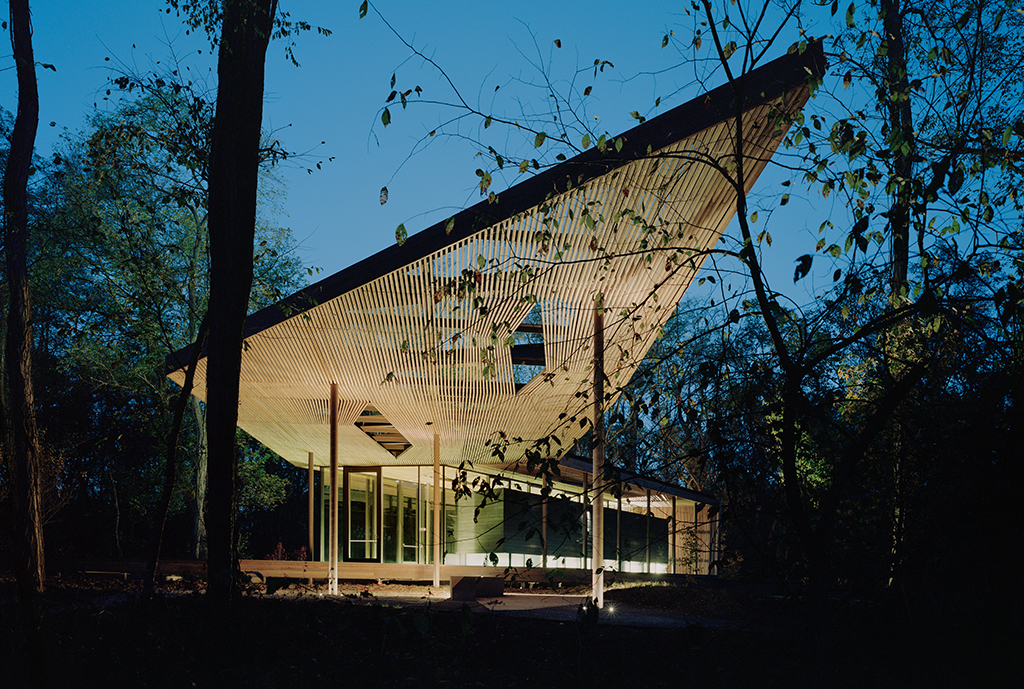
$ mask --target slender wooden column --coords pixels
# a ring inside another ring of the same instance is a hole
[[[678,540],[677,500],[676,496],[672,496],[672,508],[671,529],[670,533],[671,539],[670,553],[668,567],[669,573],[676,574],[676,567]]]
[[[314,452],[308,452],[308,462],[307,477],[308,517],[307,522],[308,526],[307,549],[307,561],[313,561],[314,535]],[[311,585],[314,582],[310,576],[307,583]]]
[[[307,483],[308,509],[308,527],[307,550],[307,560],[312,561],[313,557],[314,539],[314,453],[309,451],[308,456]]]
[[[651,490],[647,488],[646,495],[645,535],[645,552],[646,572],[650,574],[651,568],[651,554],[650,531],[651,509]]]
[[[441,517],[440,494],[441,489],[440,460],[440,444],[439,435],[435,432],[433,446],[433,503],[434,507],[433,530],[433,584],[435,588],[440,586],[441,544]]]
[[[616,522],[616,554],[618,571],[623,572],[623,564],[621,534],[622,497],[622,486],[620,480],[619,489],[619,494],[617,503]]]
[[[586,512],[586,504],[589,498],[589,491],[590,489],[588,477],[585,473],[582,479],[582,499],[584,508],[583,512],[582,529],[582,543],[581,554],[582,562],[581,569],[588,568],[587,550],[590,537],[590,532],[587,525]]]
[[[604,579],[603,572],[604,563],[603,528],[603,474],[605,462],[605,433],[603,411],[604,389],[604,323],[602,298],[599,296],[595,303],[594,312],[594,405],[593,428],[594,443],[592,454],[592,483],[593,487],[592,504],[592,596],[599,608],[603,608]]]
[[[548,491],[542,489],[542,494],[541,509],[542,513],[541,532],[542,554],[542,568],[547,568],[548,564],[548,535],[547,531],[548,523]],[[549,484],[548,476],[543,476],[543,488],[547,488]]]
[[[329,556],[329,593],[335,596],[338,592],[338,451],[338,393],[337,384],[331,383],[331,390],[329,416],[330,432],[330,501]]]
[[[720,506],[714,506],[714,515],[711,524],[712,529],[711,540],[711,547],[709,557],[708,575],[718,576],[718,565],[720,542],[720,518],[721,510]]]

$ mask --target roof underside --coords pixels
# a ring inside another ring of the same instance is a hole
[[[534,440],[555,436],[548,455],[568,450],[588,429],[580,423],[592,405],[594,308],[600,294],[604,305],[607,390],[625,385],[735,212],[735,192],[723,166],[731,167],[735,137],[735,100],[732,90],[718,89],[622,135],[623,150],[602,154],[594,149],[472,208],[318,284],[249,319],[242,365],[238,425],[293,464],[305,465],[310,451],[319,465],[329,459],[328,407],[332,382],[339,389],[339,463],[346,465],[431,464],[434,433],[439,436],[443,464],[515,462]],[[746,182],[748,190],[783,138],[785,126],[776,124],[778,111],[795,112],[808,99],[804,78],[811,69],[820,75],[820,57],[790,56],[749,76],[744,121]],[[195,393],[205,398],[206,358],[197,367]],[[495,440],[514,440],[504,447],[504,457],[494,456]],[[185,378],[180,367],[169,375],[180,384]],[[369,420],[386,430],[371,433]]]

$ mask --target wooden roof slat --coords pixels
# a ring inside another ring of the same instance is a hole
[[[714,167],[698,162],[728,155],[734,135],[735,93],[722,87],[623,134],[622,154],[590,151],[499,194],[498,203],[483,203],[454,216],[455,228],[449,235],[445,221],[310,287],[247,319],[239,417],[242,427],[287,459],[303,465],[310,450],[320,463],[327,461],[326,399],[332,382],[340,387],[345,424],[339,445],[342,464],[430,464],[434,432],[440,434],[443,463],[490,462],[498,430],[510,437],[537,438],[557,431],[567,449],[584,432],[577,424],[562,425],[559,415],[578,416],[587,413],[594,297],[601,292],[606,308],[606,370],[616,386],[626,383],[734,213],[732,184]],[[748,186],[766,164],[784,131],[768,121],[773,108],[798,108],[807,97],[804,76],[823,72],[819,48],[802,55],[789,56],[747,76]],[[521,388],[514,383],[515,364],[544,365],[543,373]],[[444,289],[467,271],[474,271],[473,291],[461,298]],[[543,343],[504,345],[514,332],[540,333]],[[540,325],[522,323],[535,303],[541,312]],[[204,396],[205,359],[197,369],[197,395]],[[593,229],[583,220],[585,208],[599,221]],[[172,369],[185,352],[169,359]],[[506,448],[513,456],[525,447]],[[180,382],[181,370],[169,374]]]

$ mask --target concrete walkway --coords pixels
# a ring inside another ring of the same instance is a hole
[[[576,622],[580,614],[580,608],[587,597],[582,595],[563,595],[540,593],[506,593],[501,596],[466,601],[452,600],[447,589],[428,589],[424,586],[424,592],[420,595],[407,591],[393,593],[376,591],[371,596],[366,592],[339,596],[340,600],[355,604],[369,604],[382,603],[412,607],[430,607],[436,610],[457,611],[467,604],[476,614],[520,617],[567,622]],[[605,607],[599,613],[599,624],[668,629],[701,626],[718,630],[737,630],[743,627],[734,622],[637,607],[606,600]],[[274,595],[287,595],[286,591]]]

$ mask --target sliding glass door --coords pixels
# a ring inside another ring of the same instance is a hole
[[[344,495],[343,499],[345,558],[348,561],[380,562],[381,489],[381,468],[362,468],[346,467],[344,471]]]

